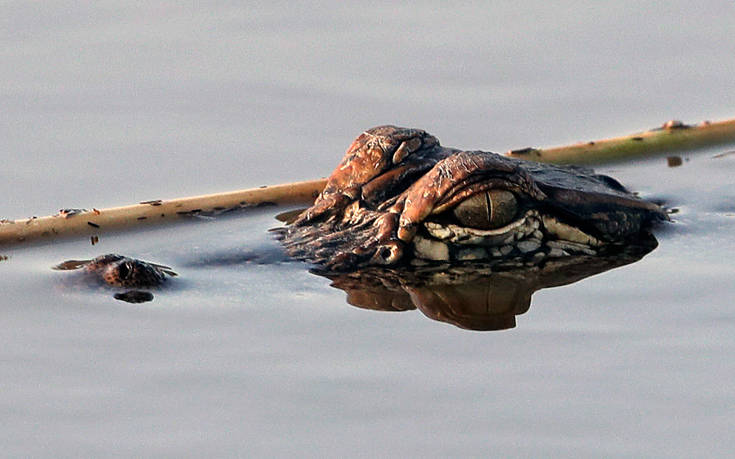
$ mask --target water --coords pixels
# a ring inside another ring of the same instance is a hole
[[[536,292],[530,308],[510,331],[478,334],[431,320],[416,311],[381,313],[347,306],[344,294],[296,263],[243,261],[253,253],[273,254],[277,247],[265,230],[276,225],[272,210],[169,228],[102,237],[98,246],[83,241],[2,251],[11,258],[0,263],[0,412],[3,453],[9,456],[311,455],[410,456],[482,455],[515,456],[727,456],[735,447],[732,438],[735,314],[732,310],[735,155],[713,158],[725,148],[684,157],[683,166],[668,168],[664,159],[602,168],[643,195],[679,209],[674,222],[656,232],[661,246],[639,262],[568,286]],[[367,127],[388,122],[425,128],[448,145],[499,151],[526,146],[546,146],[633,132],[675,118],[691,121],[732,117],[735,104],[735,42],[730,38],[735,11],[727,2],[604,5],[532,2],[501,7],[469,2],[461,7],[428,2],[410,6],[300,3],[249,5],[215,2],[190,8],[137,5],[9,2],[0,7],[0,133],[2,218],[52,214],[64,207],[99,207],[327,176],[353,137]],[[151,303],[131,305],[114,300],[108,291],[79,289],[48,267],[61,261],[114,251],[174,266],[182,276]]]

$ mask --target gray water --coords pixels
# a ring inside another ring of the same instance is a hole
[[[601,168],[641,194],[678,210],[672,223],[657,230],[660,247],[639,262],[568,286],[536,292],[530,310],[517,318],[517,328],[501,332],[471,332],[428,319],[416,311],[393,313],[368,311],[348,306],[344,294],[297,263],[245,261],[251,253],[274,253],[278,247],[266,230],[277,225],[272,209],[167,228],[104,236],[95,247],[86,240],[1,251],[11,258],[0,262],[0,441],[2,455],[60,457],[97,456],[566,456],[727,457],[733,450],[735,324],[734,297],[735,155],[714,158],[731,147],[683,156],[682,167],[668,168],[664,159]],[[676,117],[691,122],[735,116],[735,9],[731,2],[619,2],[603,5],[586,2],[445,3],[425,2],[412,4],[207,2],[192,7],[94,2],[3,2],[0,6],[0,171],[0,218],[52,214],[64,207],[102,207],[313,178],[329,174],[354,136],[367,127],[388,123],[424,128],[451,146],[499,151],[528,146],[548,146],[634,132]],[[110,291],[81,288],[48,267],[65,259],[89,257],[114,251],[172,265],[181,275],[149,303],[134,306],[113,299]]]

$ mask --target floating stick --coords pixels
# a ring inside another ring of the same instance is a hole
[[[254,207],[270,204],[311,204],[327,183],[323,179],[177,199],[148,201],[134,205],[103,209],[65,209],[53,216],[15,220],[0,220],[0,246],[7,246],[30,241],[51,241],[62,236],[85,235],[94,238],[103,232],[149,224],[172,222],[182,217],[220,213],[232,209]],[[695,125],[686,125],[678,121],[669,121],[659,128],[627,136],[546,149],[527,148],[506,152],[507,156],[529,160],[561,164],[586,164],[625,160],[668,152],[688,150],[735,142],[735,119],[719,122],[705,122]]]
[[[666,152],[674,152],[704,148],[720,144],[735,142],[735,119],[718,122],[705,122],[695,125],[687,125],[675,120],[669,121],[659,128],[626,136],[545,149],[526,148],[507,152],[507,156],[521,159],[558,164],[592,164],[633,159],[639,157],[650,156]]]
[[[102,209],[63,209],[57,215],[16,220],[0,220],[0,247],[29,241],[52,240],[62,236],[82,235],[91,236],[97,235],[105,231],[150,224],[161,224],[174,221],[183,217],[221,213],[229,210],[279,204],[310,204],[325,185],[326,179],[277,185],[244,190],[168,200],[153,200],[127,206]]]

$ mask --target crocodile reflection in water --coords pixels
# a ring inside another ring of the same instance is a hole
[[[420,266],[442,263],[456,264],[466,261],[481,261],[494,264],[510,262],[537,265],[547,260],[579,255],[608,255],[619,251],[642,237],[647,237],[651,224],[668,218],[659,206],[636,197],[612,178],[579,167],[561,167],[514,159],[487,152],[458,150],[441,146],[436,138],[421,130],[383,126],[367,130],[353,142],[342,161],[329,178],[325,188],[313,205],[280,233],[286,251],[292,257],[313,263],[326,272],[347,272],[370,266]]]
[[[484,331],[510,329],[516,327],[516,316],[525,313],[530,307],[532,294],[540,289],[567,285],[602,272],[637,261],[657,246],[653,236],[639,240],[615,255],[599,256],[582,255],[556,258],[537,265],[499,268],[481,263],[463,263],[459,265],[439,265],[408,270],[377,267],[346,273],[321,273],[332,280],[332,286],[347,292],[347,303],[360,308],[381,311],[405,311],[418,309],[429,318],[471,330]]]

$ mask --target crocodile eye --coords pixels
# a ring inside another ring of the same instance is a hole
[[[505,190],[490,190],[472,196],[458,204],[452,211],[455,217],[461,225],[468,227],[482,229],[495,229],[506,225],[511,222],[517,213],[518,207],[517,199],[513,193]]]

